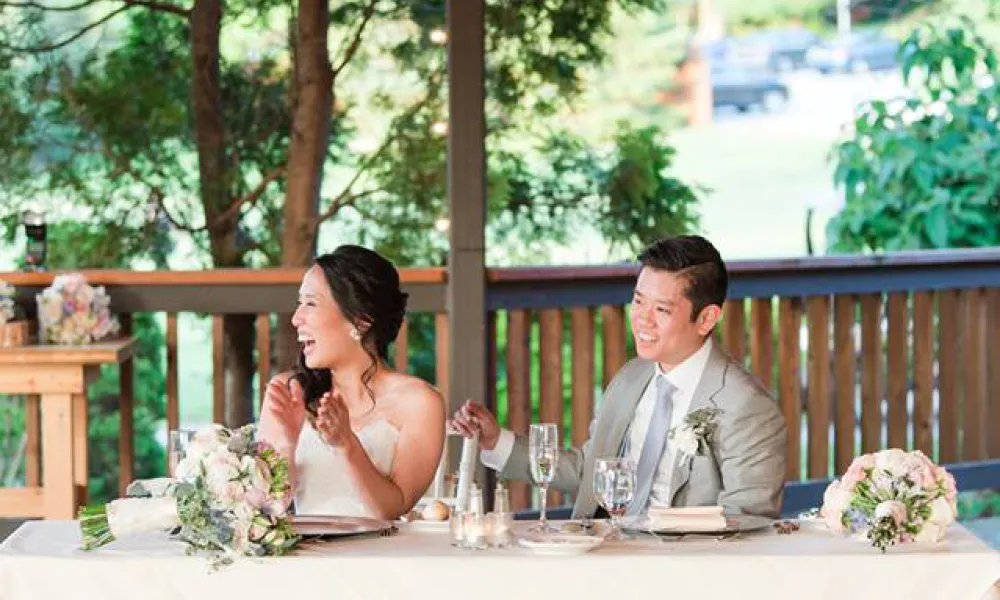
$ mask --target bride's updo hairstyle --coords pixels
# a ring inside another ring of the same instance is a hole
[[[381,361],[387,361],[389,345],[395,340],[404,318],[408,294],[401,292],[399,275],[392,263],[374,251],[356,245],[342,245],[330,253],[317,257],[313,263],[322,270],[336,303],[344,316],[360,332],[360,344],[372,362],[362,375],[362,382],[374,404],[374,393],[371,384]],[[306,366],[304,353],[300,351],[293,378],[303,387],[307,411],[316,414],[319,399],[333,387],[330,369],[311,369]]]

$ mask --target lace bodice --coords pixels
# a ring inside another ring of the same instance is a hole
[[[346,459],[343,451],[327,445],[316,430],[307,421],[303,427],[295,452],[296,474],[296,494],[295,505],[297,514],[352,516],[374,516],[373,512],[363,502],[346,470]],[[380,473],[387,476],[392,468],[399,436],[399,431],[385,419],[380,419],[368,424],[355,432],[369,458]]]

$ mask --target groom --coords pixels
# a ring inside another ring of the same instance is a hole
[[[592,517],[598,506],[592,488],[595,458],[625,456],[636,466],[636,488],[629,514],[638,514],[654,507],[722,505],[727,512],[778,517],[785,472],[786,432],[783,416],[766,390],[739,364],[712,343],[711,333],[720,319],[729,281],[725,266],[716,248],[701,236],[682,236],[656,241],[638,256],[642,266],[631,303],[631,323],[638,357],[623,366],[608,387],[584,448],[561,451],[552,487],[576,494],[573,518]],[[509,478],[530,479],[527,437],[500,428],[495,417],[479,403],[469,401],[455,414],[452,425],[467,437],[479,432],[482,463]],[[700,420],[710,432],[698,437],[691,425]]]

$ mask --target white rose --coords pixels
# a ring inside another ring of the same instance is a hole
[[[218,424],[211,424],[195,432],[193,437],[195,441],[200,441],[208,445],[217,446],[221,444],[220,439],[220,434],[224,429],[224,427]]]
[[[944,528],[954,522],[956,517],[956,512],[954,506],[944,497],[938,497],[931,505],[931,513],[929,521]]]
[[[895,476],[901,476],[907,473],[908,461],[907,453],[899,449],[894,448],[878,452],[875,457],[875,466],[877,470],[884,470],[889,472]]]
[[[690,428],[684,427],[679,430],[674,439],[677,449],[686,456],[694,456],[698,453],[699,443],[699,438]]]
[[[881,519],[889,516],[897,525],[903,524],[907,518],[907,507],[903,502],[896,500],[882,501],[876,506],[875,515],[875,519]]]
[[[825,491],[821,513],[829,530],[835,533],[840,533],[844,531],[841,519],[844,512],[850,504],[852,495],[851,491],[844,488],[839,480],[834,480]]]

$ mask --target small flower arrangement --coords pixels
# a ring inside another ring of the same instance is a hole
[[[957,492],[953,476],[943,468],[936,465],[920,451],[906,452],[899,449],[890,449],[857,457],[852,463],[842,479],[833,481],[825,491],[821,514],[829,530],[836,533],[854,533],[865,536],[873,546],[885,552],[887,547],[898,543],[921,542],[936,542],[942,540],[947,526],[955,520],[957,508]]]
[[[717,419],[722,410],[714,407],[706,407],[691,412],[686,415],[683,422],[680,426],[671,429],[669,433],[669,439],[675,443],[677,450],[689,459],[708,450],[708,441],[717,427]]]
[[[38,311],[40,342],[45,343],[75,345],[91,343],[108,337],[117,333],[119,329],[118,321],[112,317],[109,310],[110,300],[103,287],[93,287],[87,284],[84,276],[78,273],[57,276],[51,286],[36,296]]]
[[[0,327],[19,318],[19,312],[15,301],[16,293],[15,287],[5,281],[0,280]]]
[[[255,440],[255,425],[248,425],[236,430],[230,430],[218,425],[213,425],[198,432],[177,467],[176,479],[165,478],[133,482],[128,488],[128,497],[100,506],[87,507],[81,510],[80,519],[84,550],[91,550],[105,545],[120,537],[142,532],[180,528],[178,536],[189,544],[191,552],[202,550],[212,554],[214,564],[226,564],[241,556],[270,556],[286,554],[299,540],[292,530],[287,510],[291,500],[291,486],[287,461],[266,442]]]

